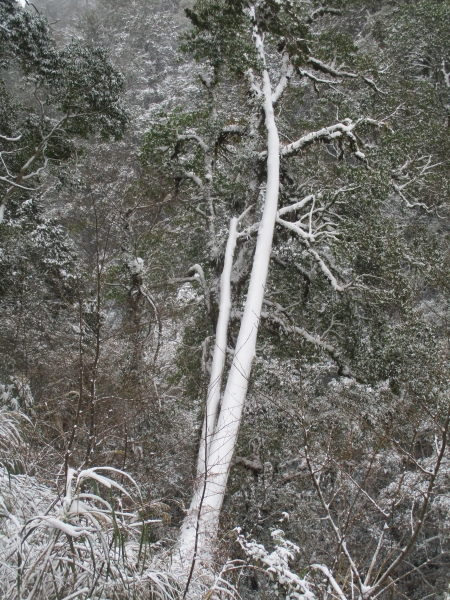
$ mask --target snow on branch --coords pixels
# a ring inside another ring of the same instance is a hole
[[[317,59],[313,57],[309,57],[306,62],[312,66],[316,70],[331,75],[335,77],[343,77],[356,79],[360,76],[358,74],[345,71],[336,68],[332,65],[328,65]]]
[[[262,565],[277,588],[281,586],[286,593],[286,600],[313,600],[317,598],[313,591],[314,583],[308,578],[301,578],[289,567],[289,562],[295,559],[300,552],[300,547],[285,539],[283,530],[274,530],[271,535],[276,545],[274,549],[270,554],[262,544],[258,544],[255,540],[249,540],[242,535],[240,527],[235,529],[238,535],[237,541],[251,562],[258,566]],[[307,569],[311,572],[317,571],[324,575],[337,596],[331,595],[342,600],[348,600],[329,568],[321,564],[313,564]]]
[[[342,81],[340,80],[323,79],[318,77],[307,71],[301,68],[298,69],[298,70],[301,77],[306,77],[308,78],[315,83],[333,84],[334,85],[342,83]]]
[[[330,570],[326,566],[318,564],[312,564],[311,567],[312,568],[319,571],[323,573],[338,596],[340,600],[347,600],[346,596],[345,596],[340,587],[333,576]]]
[[[264,470],[264,466],[260,458],[256,455],[252,455],[247,457],[234,456],[233,461],[232,460],[233,465],[239,465],[256,473],[262,473]]]
[[[373,80],[366,76],[361,75],[361,77],[366,84],[367,84],[380,94],[385,95],[386,95],[386,92],[382,91],[376,84]]]
[[[414,201],[410,202],[406,195],[406,188],[414,183],[422,185],[425,178],[432,173],[433,169],[441,165],[442,163],[433,163],[431,154],[430,156],[423,156],[413,159],[408,158],[403,165],[391,171],[392,178],[398,183],[393,183],[394,190],[403,201],[408,209],[421,208],[430,213],[430,209],[425,203]],[[415,173],[410,173],[411,168],[415,170]]]
[[[356,138],[353,132],[361,120],[354,122],[350,119],[344,119],[344,121],[331,126],[325,127],[317,131],[304,135],[296,141],[289,144],[281,148],[281,157],[293,156],[297,154],[305,148],[317,142],[322,142],[329,143],[335,140],[346,138],[349,142],[355,156],[361,160],[365,160],[365,155],[359,149]]]
[[[244,127],[237,125],[228,125],[222,129],[222,134],[227,135],[234,134],[241,135],[244,133],[245,129]]]
[[[294,73],[294,68],[292,64],[288,53],[284,53],[282,60],[281,70],[281,74],[280,79],[272,95],[272,103],[275,104],[280,98],[289,83],[291,78]]]
[[[333,345],[326,341],[320,336],[311,334],[305,329],[292,324],[287,323],[281,315],[289,317],[286,309],[278,304],[268,300],[264,300],[264,305],[271,307],[274,310],[270,313],[266,311],[262,312],[261,317],[276,324],[288,335],[296,334],[302,337],[308,342],[327,353],[336,363],[339,367],[341,374],[348,377],[353,377],[350,369],[342,362],[342,358],[340,353]]]
[[[352,284],[347,284],[343,285],[339,284],[337,280],[329,268],[319,254],[313,248],[309,247],[306,249],[317,262],[322,271],[329,281],[334,290],[341,293]]]
[[[209,289],[207,285],[203,269],[199,264],[195,264],[189,269],[188,273],[194,273],[193,279],[199,281],[200,284],[204,293],[205,302],[208,312],[210,312],[211,308]]]
[[[0,176],[0,181],[1,181],[15,188],[16,188],[27,191],[36,191],[36,189],[34,188],[29,188],[25,186],[19,184],[14,181],[2,176]],[[38,173],[35,173],[31,175],[35,175]]]
[[[290,598],[300,600],[314,600],[315,596],[311,590],[310,583],[305,579],[301,578],[289,568],[289,562],[295,559],[296,555],[300,553],[300,549],[298,546],[284,538],[284,532],[281,530],[274,530],[271,535],[276,545],[274,550],[269,553],[263,545],[259,544],[255,541],[246,539],[241,533],[241,528],[235,530],[238,534],[237,541],[248,558],[257,565],[262,565],[276,585],[282,586],[287,592],[286,598]]]
[[[376,84],[371,78],[360,73],[355,73],[346,71],[339,68],[335,68],[334,64],[330,65],[323,62],[313,57],[308,57],[307,64],[311,65],[314,70],[321,72],[337,79],[330,80],[328,79],[322,79],[299,67],[298,71],[301,77],[308,77],[313,83],[336,84],[341,84],[343,78],[352,79],[360,78],[368,85],[381,94],[385,94]]]
[[[203,189],[203,183],[199,177],[192,171],[183,171],[183,175],[184,175],[186,179],[189,179],[195,183],[200,189]]]
[[[199,283],[204,295],[204,301],[207,310],[209,314],[211,309],[210,293],[205,277],[203,269],[200,264],[195,264],[188,270],[188,274],[193,273],[193,275],[186,277],[172,278],[168,280],[168,284],[193,283]]]
[[[19,141],[22,137],[22,134],[21,134],[16,137],[10,137],[4,136],[0,134],[0,139],[7,142],[15,142]]]
[[[309,17],[308,17],[307,21],[310,25],[312,23],[320,17],[326,15],[326,14],[337,15],[341,15],[343,10],[331,7],[321,6],[313,11]]]
[[[283,220],[277,217],[277,224],[281,225],[287,229],[289,229],[295,233],[305,241],[312,240],[310,241],[315,241],[315,238],[313,234],[307,231],[304,231],[298,224],[286,221]]]
[[[1,175],[0,180],[9,185],[4,197],[0,206],[0,223],[2,223],[7,203],[15,189],[22,189],[28,191],[36,191],[36,189],[27,187],[22,185],[23,182],[38,177],[47,167],[49,159],[45,154],[50,140],[64,125],[69,120],[69,115],[66,115],[58,121],[49,132],[34,149],[34,151],[28,159],[19,170],[16,176],[12,176],[9,172],[2,157],[2,162],[6,170],[9,177],[6,178]],[[39,156],[43,156],[44,164],[33,172],[27,173]],[[16,141],[11,138],[9,141]]]
[[[242,598],[237,591],[235,586],[224,578],[230,573],[240,572],[247,566],[245,562],[239,559],[227,561],[220,571],[216,576],[213,584],[208,591],[205,597],[211,600],[223,600],[228,597],[231,600],[242,600]]]
[[[305,243],[314,242],[319,238],[336,239],[337,224],[331,218],[338,219],[337,215],[331,211],[329,206],[325,205],[322,201],[323,197],[321,193],[316,195],[308,195],[304,199],[286,207],[281,208],[277,213],[276,223],[296,233]],[[311,204],[296,221],[286,221],[280,217],[286,214],[296,213],[306,207],[309,202]]]
[[[251,94],[257,97],[258,98],[262,98],[262,93],[261,86],[257,82],[256,80],[252,69],[248,69],[246,73],[249,83],[250,90]]]
[[[323,194],[311,194],[289,206],[281,208],[277,213],[276,223],[296,234],[304,245],[307,251],[315,260],[335,291],[341,293],[350,287],[351,283],[344,284],[340,283],[324,260],[320,255],[311,245],[319,240],[335,240],[338,235],[338,224],[339,216],[332,211],[332,205],[337,195],[347,191],[352,191],[355,187],[339,189],[333,196],[333,200],[328,204],[323,201]],[[281,218],[282,216],[298,212],[302,211],[301,216],[295,221],[288,221]]]
[[[450,72],[449,72],[446,70],[445,61],[443,58],[442,63],[442,67],[441,71],[442,71],[444,77],[444,81],[447,88],[450,88]]]
[[[193,141],[197,142],[197,143],[204,152],[208,152],[210,150],[209,149],[208,145],[204,142],[202,138],[196,134],[186,134],[182,135],[178,135],[176,139],[180,142],[189,141]]]
[[[238,233],[238,237],[237,235],[238,240],[246,240],[258,233],[259,228],[259,224],[258,222],[244,230]]]
[[[295,212],[302,208],[310,201],[314,200],[315,196],[311,194],[302,199],[302,200],[295,203],[286,207],[281,208],[278,212],[278,215],[281,216],[290,212]]]

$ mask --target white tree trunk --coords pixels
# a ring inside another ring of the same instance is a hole
[[[207,474],[207,461],[215,428],[220,401],[223,375],[225,365],[227,346],[227,336],[231,310],[231,277],[234,254],[237,238],[237,227],[239,219],[235,217],[230,220],[229,234],[227,243],[223,270],[220,282],[219,314],[216,329],[215,343],[209,384],[207,392],[205,414],[199,448],[197,466],[197,474],[194,492],[189,513],[181,526],[180,551],[182,555],[187,557],[192,556],[195,543],[199,508]]]
[[[183,560],[190,562],[194,559],[209,560],[217,535],[220,512],[225,494],[228,476],[239,430],[253,360],[269,265],[278,206],[280,149],[278,132],[274,116],[271,82],[268,72],[263,70],[263,86],[265,121],[267,132],[267,181],[264,207],[259,229],[247,296],[232,365],[229,374],[218,417],[215,423],[225,356],[226,340],[230,309],[224,306],[219,319],[214,357],[211,381],[208,394],[207,411],[198,461],[199,472],[189,513],[183,523],[178,548]],[[223,291],[229,290],[231,270],[228,262],[221,279],[221,304]],[[255,30],[255,43],[261,59],[265,61],[263,43],[259,34]]]
[[[228,329],[231,311],[231,277],[235,247],[236,247],[238,217],[230,219],[230,225],[223,270],[220,282],[220,292],[219,315],[216,327],[215,343],[209,385],[207,393],[206,409],[203,430],[199,449],[197,473],[201,476],[205,473],[205,457],[209,455],[210,443],[213,435],[219,407],[221,394],[222,380],[226,358]]]

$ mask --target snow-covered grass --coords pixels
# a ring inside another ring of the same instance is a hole
[[[171,575],[163,571],[157,571],[151,567],[151,556],[147,532],[153,521],[141,518],[137,509],[139,504],[125,487],[135,488],[134,481],[125,473],[109,467],[88,468],[78,471],[68,468],[65,490],[62,494],[55,488],[42,484],[36,476],[11,472],[11,457],[22,442],[20,431],[20,413],[0,408],[0,596],[5,599],[20,599],[56,598],[68,600],[72,598],[86,599],[91,597],[114,599],[138,597],[171,600],[179,597],[179,586]],[[126,487],[117,481],[118,477],[129,482]],[[133,494],[139,498],[138,489]]]
[[[146,525],[134,511],[116,509],[121,497],[114,497],[111,491],[115,490],[128,497],[126,490],[110,477],[105,476],[106,469],[97,468],[87,469],[77,473],[70,468],[68,475],[65,496],[60,496],[52,489],[39,483],[36,478],[25,475],[10,475],[3,466],[0,470],[0,549],[0,593],[3,598],[89,598],[94,596],[108,598],[149,597],[169,599],[178,597],[176,584],[167,573],[155,572],[148,568],[149,554],[146,539]],[[97,488],[103,488],[110,493],[109,501],[103,498]]]

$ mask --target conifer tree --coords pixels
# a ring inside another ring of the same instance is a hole
[[[41,180],[50,167],[55,167],[76,154],[75,139],[98,133],[104,136],[121,137],[128,119],[120,98],[123,89],[123,79],[110,62],[104,49],[72,43],[59,50],[51,35],[47,21],[39,15],[23,8],[14,0],[7,0],[0,5],[0,62],[3,74],[0,84],[0,96],[2,100],[0,132],[2,158],[0,180],[1,189],[0,224],[10,203],[19,203],[35,193],[43,195]]]

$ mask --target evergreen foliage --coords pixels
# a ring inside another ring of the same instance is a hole
[[[41,597],[238,598],[439,599],[449,594],[449,365],[448,361],[449,245],[450,4],[446,1],[201,0],[184,2],[98,0],[97,4],[60,3],[61,14],[83,17],[62,32],[31,6],[5,0],[0,3],[0,407],[0,546],[10,558],[0,566],[4,597]],[[207,422],[210,398],[219,390],[211,440],[230,442],[219,425],[229,377],[246,348],[237,346],[255,265],[262,267],[256,247],[267,201],[274,147],[267,139],[270,126],[278,130],[278,204],[256,345],[238,436],[227,455],[218,534],[202,510],[210,501],[223,456],[208,470]],[[132,501],[123,490],[127,471],[138,481],[144,499]],[[193,518],[195,551],[184,556],[181,541]],[[203,523],[210,523],[211,553],[203,549]],[[97,466],[113,468],[112,480],[99,480]],[[43,0],[37,6],[49,15],[56,7]],[[103,497],[97,484],[106,483],[114,493]],[[78,480],[71,467],[80,464]]]

